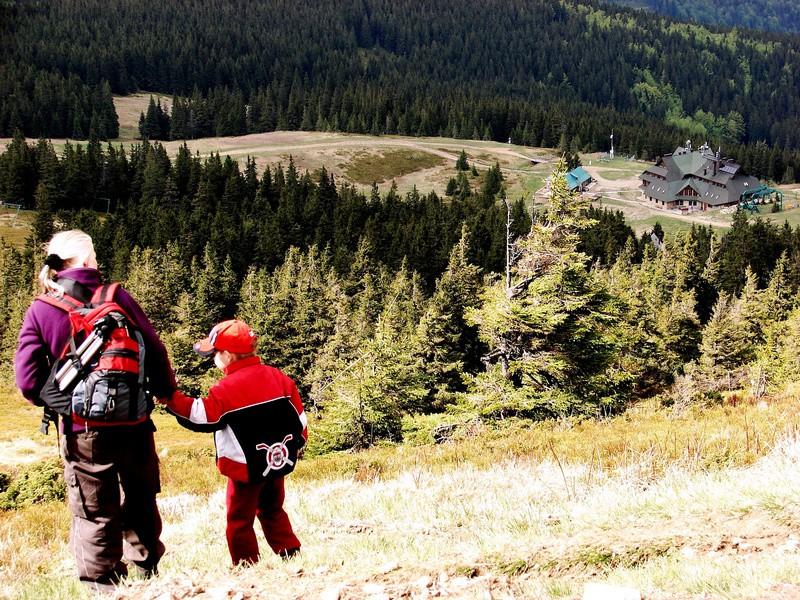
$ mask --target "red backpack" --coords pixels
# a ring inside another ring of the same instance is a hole
[[[42,294],[37,298],[68,313],[71,331],[70,337],[59,359],[54,362],[49,376],[39,396],[47,407],[58,414],[72,419],[75,423],[94,426],[132,424],[144,421],[152,408],[145,386],[145,347],[141,333],[126,313],[113,299],[120,284],[114,283],[98,287],[87,304],[69,295]]]

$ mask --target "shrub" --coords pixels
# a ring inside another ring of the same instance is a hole
[[[55,458],[35,463],[29,466],[17,475],[0,495],[0,510],[13,510],[25,506],[41,503],[63,500],[66,494],[66,489],[63,477],[63,468],[60,460]]]

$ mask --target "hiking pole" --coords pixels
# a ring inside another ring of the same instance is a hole
[[[78,375],[85,365],[89,364],[93,359],[106,340],[109,332],[113,324],[108,321],[108,317],[106,317],[96,323],[93,329],[83,342],[76,350],[71,359],[62,366],[56,373],[55,379],[60,391],[64,391],[68,388]]]
[[[56,374],[55,379],[61,392],[65,391],[74,380],[83,367],[91,361],[105,341],[97,331],[93,330],[76,351],[72,358],[62,366]]]

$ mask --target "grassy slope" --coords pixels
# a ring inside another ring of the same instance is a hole
[[[774,593],[800,584],[800,544],[794,532],[800,521],[800,442],[793,436],[800,424],[795,397],[787,396],[759,405],[720,406],[676,416],[648,402],[622,416],[602,422],[508,423],[493,427],[475,425],[464,439],[443,445],[388,446],[361,453],[345,453],[303,460],[287,484],[287,509],[305,546],[302,557],[285,565],[270,555],[257,567],[231,572],[224,543],[224,482],[215,472],[208,435],[184,432],[167,417],[159,414],[157,440],[162,458],[164,491],[160,498],[168,550],[159,579],[152,582],[132,582],[120,592],[123,597],[217,597],[240,591],[253,597],[367,597],[378,593],[393,597],[439,593],[448,597],[577,597],[585,581],[606,581],[638,587],[650,598],[724,598],[785,597]],[[81,593],[70,576],[73,564],[66,544],[69,521],[65,506],[58,504],[28,508],[0,515],[0,596],[70,598]],[[14,395],[5,394],[0,401],[4,422],[22,438],[36,428],[37,414]],[[53,437],[41,452],[55,454]],[[6,448],[2,462],[14,454]]]
[[[144,91],[126,96],[114,96],[114,102],[115,108],[118,116],[120,140],[128,141],[133,140],[138,137],[139,133],[138,126],[140,115],[147,112],[150,97],[152,96],[154,101],[158,102],[170,112],[172,105],[172,97]]]
[[[13,245],[18,247],[22,247],[27,237],[34,219],[34,211],[23,210],[17,211],[16,209],[0,208],[0,238]]]

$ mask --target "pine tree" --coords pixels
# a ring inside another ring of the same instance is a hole
[[[233,317],[238,300],[238,289],[237,282],[230,257],[226,257],[223,262],[213,252],[207,243],[204,251],[201,268],[195,262],[189,272],[196,273],[192,286],[194,291],[191,301],[191,313],[193,317],[192,329],[208,332],[214,324]]]
[[[481,194],[487,198],[493,198],[501,191],[503,179],[503,176],[498,163],[494,163],[496,164],[487,171],[481,190]]]
[[[427,391],[424,385],[424,377],[412,350],[413,327],[416,322],[418,306],[414,280],[402,267],[389,286],[383,309],[375,325],[372,336],[361,341],[355,350],[354,359],[341,370],[322,392],[323,420],[321,435],[330,449],[361,448],[370,446],[380,440],[402,441],[402,413],[419,411]]]
[[[0,313],[4,316],[0,323],[0,372],[7,375],[0,376],[10,386],[13,382],[8,376],[13,377],[13,356],[17,347],[18,337],[24,315],[34,295],[33,253],[28,252],[24,255],[0,238]],[[39,250],[35,255],[39,261],[44,258]]]
[[[157,331],[164,332],[171,330],[174,325],[174,308],[178,303],[179,298],[186,285],[187,273],[180,256],[180,250],[176,243],[171,243],[166,250],[147,248],[143,250],[137,247],[132,250],[130,257],[130,267],[125,284],[126,289],[135,297]]]
[[[789,262],[787,253],[783,252],[773,268],[769,283],[760,298],[760,302],[764,308],[765,326],[773,322],[785,321],[795,304],[795,291],[792,287],[789,270]]]
[[[54,212],[53,214],[54,203],[50,196],[48,189],[43,182],[37,186],[35,200],[35,205],[37,212],[31,230],[33,246],[40,246],[48,241],[54,232]]]
[[[733,389],[740,385],[743,366],[755,357],[754,346],[747,323],[741,311],[743,304],[732,299],[726,294],[722,294],[715,305],[711,318],[704,328],[699,361],[699,372],[704,378],[704,388],[713,391],[721,389]]]
[[[779,392],[786,386],[800,380],[800,362],[798,358],[800,354],[800,309],[795,308],[789,314],[786,320],[776,322],[768,329],[765,341],[758,351],[758,360],[751,370],[751,374],[755,373],[758,378],[763,377],[768,391]]]
[[[588,226],[582,201],[566,189],[565,164],[561,161],[552,176],[550,206],[546,217],[535,222],[529,235],[516,243],[512,260],[510,282],[501,281],[485,289],[482,296],[482,307],[467,312],[468,323],[478,326],[481,338],[491,349],[485,360],[496,366],[474,381],[472,401],[479,412],[491,414],[517,413],[538,416],[615,409],[627,398],[629,383],[608,372],[615,351],[613,339],[607,332],[619,320],[612,299],[602,284],[592,276],[587,267],[587,257],[578,251],[579,231]],[[491,388],[504,390],[501,394],[487,393]]]

